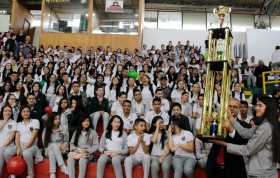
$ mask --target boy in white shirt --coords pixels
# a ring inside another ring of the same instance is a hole
[[[144,133],[146,129],[146,124],[145,120],[139,118],[135,120],[134,126],[135,132],[131,133],[128,137],[127,139],[128,149],[129,156],[125,159],[124,164],[125,168],[126,178],[132,178],[132,173],[133,167],[134,165],[142,163],[143,168],[144,172],[144,178],[148,178],[149,176],[150,162],[149,148],[150,142],[150,135],[145,133]]]
[[[129,100],[124,100],[122,106],[122,112],[119,114],[118,115],[122,118],[123,122],[124,123],[123,128],[126,132],[127,133],[128,133],[132,130],[132,126],[133,126],[135,119],[136,121],[137,115],[135,113],[131,112],[131,101]]]
[[[157,88],[155,92],[155,97],[157,97],[161,99],[161,111],[164,112],[168,112],[170,108],[170,106],[169,101],[165,98],[163,96],[163,89],[161,88]],[[153,103],[151,101],[150,106],[151,109],[153,104]]]

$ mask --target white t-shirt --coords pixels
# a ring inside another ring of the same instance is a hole
[[[176,145],[179,144],[184,144],[190,142],[192,142],[194,138],[192,133],[188,131],[184,130],[183,129],[179,135],[174,135],[172,136],[174,144]],[[181,148],[177,148],[175,151],[175,155],[177,156],[181,156],[195,158],[194,154],[186,151]]]
[[[137,142],[138,142],[138,138],[139,136],[135,134],[137,133],[134,132],[132,133],[128,136],[127,143],[128,147],[132,147],[136,146]],[[144,133],[143,141],[145,142],[145,145],[150,145],[150,137],[152,137],[148,134]],[[140,144],[137,150],[134,154],[137,155],[145,154],[143,149],[141,145]]]
[[[166,112],[168,112],[170,108],[170,105],[168,100],[164,98],[162,98],[161,101],[161,111]],[[150,108],[154,108],[152,106],[152,100],[150,103]]]
[[[174,89],[171,94],[171,98],[173,102],[177,102],[180,103],[181,102],[181,98],[182,92],[176,89]]]
[[[152,93],[151,92],[149,86],[143,86],[142,93],[141,91],[142,95],[142,99],[143,103],[149,105],[147,104],[151,104],[150,103],[153,99]],[[155,91],[155,87],[153,84],[153,91]]]
[[[125,135],[122,135],[120,138],[119,135],[119,131],[112,131],[111,139],[106,138],[105,140],[106,146],[106,150],[111,151],[121,151],[123,147],[123,137]],[[127,134],[124,132],[123,132],[123,134]]]
[[[164,125],[168,125],[169,123],[169,115],[165,112],[161,112],[157,114],[158,113],[154,113],[156,112],[152,110],[153,111],[148,111],[150,112],[146,113],[145,117],[145,121],[150,125],[151,125],[152,121],[155,116],[161,116],[163,118],[164,124]]]
[[[157,142],[153,144],[152,151],[151,150],[151,155],[155,156],[159,156],[162,155],[163,151],[164,151],[164,147],[162,147],[161,139],[161,135],[159,135],[158,139],[157,137]],[[164,145],[165,147],[165,145],[167,141],[167,140],[166,138]]]
[[[14,120],[10,119],[0,131],[0,147],[1,147],[5,144],[6,140],[12,133],[16,131],[16,127],[17,123]],[[0,123],[3,123],[4,121],[5,120],[1,120]],[[14,142],[10,143],[13,145],[14,145]]]
[[[119,114],[122,113],[122,106],[120,102],[118,101],[114,101],[116,102],[113,102],[111,109],[111,113]]]
[[[22,121],[18,123],[17,122],[17,127],[16,129],[17,131],[20,135],[20,144],[22,145],[26,145],[28,143],[32,136],[32,132],[34,129],[38,129],[39,131],[40,125],[40,124],[38,120],[36,119],[30,119],[29,123],[26,126],[23,121]],[[36,145],[37,143],[37,138],[33,143],[33,145]]]
[[[196,103],[193,108],[193,112],[199,113],[198,114],[198,115],[195,121],[195,129],[199,129],[201,126],[201,122],[202,118],[201,120],[202,114],[202,112],[203,108]]]

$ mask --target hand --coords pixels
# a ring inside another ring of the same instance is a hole
[[[227,146],[227,142],[226,142],[219,140],[209,140],[210,142],[215,144],[223,146]]]
[[[231,124],[229,120],[227,119],[225,119],[222,124],[222,127],[228,130],[231,128]]]
[[[161,120],[159,119],[156,123],[156,128],[159,129],[161,125]]]
[[[143,142],[144,134],[143,134],[139,136],[138,139],[138,143],[142,143]]]
[[[61,152],[65,151],[65,145],[64,144],[60,144],[59,149],[60,147],[60,151],[63,151]]]
[[[193,112],[192,115],[193,118],[197,118],[198,117],[198,113],[197,112]]]
[[[18,156],[22,155],[22,150],[19,146],[16,151],[16,152]]]
[[[162,163],[164,161],[165,157],[166,156],[161,155],[159,158],[159,162]]]
[[[168,129],[168,134],[172,135],[174,128],[173,127],[175,126],[171,125],[170,125]]]

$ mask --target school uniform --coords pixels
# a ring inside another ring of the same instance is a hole
[[[126,177],[127,178],[132,178],[132,173],[133,167],[134,165],[142,163],[143,168],[144,172],[144,178],[148,178],[149,177],[150,161],[150,155],[144,153],[144,151],[141,145],[139,145],[136,152],[133,154],[127,157],[124,162]],[[130,147],[135,147],[138,141],[138,137],[140,137],[134,132],[130,134],[127,139],[127,146]],[[146,145],[150,145],[150,135],[145,133],[144,136],[143,140],[145,144]]]
[[[122,112],[122,104],[118,101],[114,101],[116,102],[113,102],[111,109],[111,115],[112,113],[117,114]]]
[[[171,98],[173,102],[176,102],[180,103],[181,101],[182,92],[177,89],[174,89],[171,93]]]
[[[32,133],[34,129],[39,130],[40,128],[40,124],[38,120],[36,119],[30,119],[28,123],[26,124],[22,121],[18,123],[17,122],[17,127],[16,129],[20,136],[20,145],[22,149],[22,154],[24,159],[27,164],[27,172],[29,177],[33,177],[34,175],[33,170],[33,166],[34,162],[33,159],[40,151],[38,147],[37,146],[37,141],[38,139],[36,138],[33,143],[29,148],[26,148],[26,146],[30,140],[32,136]]]
[[[174,171],[174,178],[182,178],[182,177],[184,173],[187,177],[192,178],[194,177],[193,173],[196,163],[194,153],[188,152],[184,150],[181,148],[177,148],[174,153],[173,160],[172,158],[172,163]],[[181,144],[185,144],[189,142],[193,142],[193,140],[194,138],[192,133],[188,131],[184,130],[183,129],[179,135],[174,135],[172,136],[174,144],[175,145]]]
[[[163,154],[165,145],[167,144],[167,132],[166,135],[166,139],[164,143],[164,147],[162,149],[161,136],[158,137],[156,143],[154,143],[152,144],[151,155],[151,172],[152,178],[158,178],[159,176],[159,171],[161,167],[161,169],[163,174],[163,178],[168,178],[169,176],[170,169],[171,165],[172,156],[170,154],[166,156],[162,163],[160,163],[159,159],[162,154]]]
[[[120,113],[116,115],[119,115],[121,117],[124,123],[123,128],[128,130],[132,130],[133,128],[134,122],[137,118],[137,115],[134,113],[130,112],[129,116],[127,117],[125,116],[123,112]]]
[[[67,152],[68,151],[69,143],[69,133],[67,128],[62,126],[61,126],[57,129],[53,129],[51,135],[50,140],[46,149],[46,155],[48,155],[50,163],[50,173],[52,174],[56,173],[56,161],[60,167],[65,165],[62,155],[62,154]],[[60,145],[64,145],[65,149],[66,150],[61,150],[60,147]],[[45,133],[46,135],[46,130],[44,130],[43,135],[43,141],[44,143]]]
[[[142,95],[142,99],[143,103],[149,105],[152,100],[154,95],[155,87],[154,85],[147,85],[149,86],[144,86],[140,87],[140,88]]]
[[[106,154],[102,154],[99,158],[97,162],[97,178],[103,178],[105,165],[109,160],[112,163],[116,178],[123,178],[123,175],[121,163],[124,159],[125,153],[126,155],[128,150],[127,143],[127,133],[123,132],[121,137],[119,137],[119,131],[112,131],[111,135],[111,139],[107,138],[106,137],[106,132],[104,132],[101,138],[99,147],[99,151],[102,153],[105,151],[116,151],[120,153],[116,156],[112,157],[107,156]]]
[[[165,112],[169,112],[170,108],[170,105],[168,100],[164,98],[162,98],[161,101],[161,111]],[[151,100],[150,107],[151,109],[152,107],[152,102]]]
[[[71,151],[68,155],[68,161],[69,178],[75,178],[75,166],[76,160],[80,161],[79,162],[79,178],[84,178],[86,174],[87,163],[92,159],[93,155],[93,154],[98,148],[98,137],[97,133],[93,129],[89,129],[89,131],[82,131],[78,139],[78,142],[76,147],[74,144],[76,132],[73,134],[70,145],[70,151]],[[85,149],[89,152],[88,153],[87,155],[84,155],[77,159],[73,159],[75,158],[71,156],[74,152],[74,154],[78,153],[79,155],[79,150],[81,149]]]
[[[2,168],[4,164],[4,160],[5,161],[7,162],[16,152],[16,147],[14,141],[12,141],[9,145],[5,146],[3,145],[6,144],[6,141],[10,136],[14,132],[16,132],[16,125],[17,125],[15,121],[11,119],[9,119],[2,129],[0,131],[0,176],[2,173]],[[5,120],[0,120],[0,123],[3,123],[4,121]]]
[[[149,125],[150,127],[152,122],[152,121],[155,116],[161,116],[163,119],[164,123],[162,124],[167,125],[168,125],[169,121],[169,116],[166,112],[162,112],[162,110],[160,113],[156,113],[153,109],[152,111],[149,111],[145,116],[145,120]]]
[[[134,114],[135,112],[138,117],[141,116],[142,116],[150,110],[150,107],[146,105],[141,101],[142,102],[138,103],[134,100],[132,102],[132,111]]]

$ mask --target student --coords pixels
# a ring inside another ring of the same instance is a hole
[[[148,178],[149,176],[150,162],[149,148],[150,142],[150,137],[149,135],[145,133],[146,127],[146,123],[144,119],[139,118],[135,120],[134,127],[135,132],[131,133],[128,137],[127,141],[128,149],[129,156],[125,159],[124,164],[126,176],[126,178],[132,178],[132,174],[133,166],[137,164],[142,163],[143,168],[144,172],[144,178]]]
[[[122,106],[122,111],[119,116],[121,117],[124,123],[123,129],[127,132],[125,133],[129,133],[133,128],[134,121],[136,120],[137,116],[135,113],[131,112],[131,101],[129,100],[124,100]]]
[[[99,158],[97,164],[97,178],[103,178],[105,165],[110,160],[111,160],[114,170],[116,177],[117,178],[123,178],[123,175],[121,163],[123,161],[128,150],[127,145],[127,134],[123,130],[124,123],[121,117],[117,115],[114,115],[110,120],[108,126],[106,130],[103,134],[100,141],[99,150],[102,154]]]
[[[153,109],[147,113],[146,113],[145,117],[145,121],[147,122],[149,128],[151,127],[151,123],[154,117],[156,116],[160,116],[162,117],[164,121],[164,125],[166,125],[167,126],[169,122],[169,116],[165,111],[164,113],[161,109],[161,100],[162,102],[161,98],[155,97],[152,102],[152,105]]]
[[[60,122],[60,118],[59,115],[53,116],[55,115],[51,115],[50,117],[49,115],[46,125],[46,127],[43,132],[43,143],[46,150],[46,156],[47,154],[50,161],[50,178],[56,178],[56,163],[58,163],[58,165],[61,169],[61,170],[64,174],[68,174],[67,172],[67,168],[64,162],[62,154],[67,152],[68,151],[69,143],[69,133],[67,127],[63,127]]]
[[[103,120],[103,126],[104,130],[106,128],[109,121],[109,100],[104,97],[105,93],[104,88],[102,85],[98,85],[95,89],[95,97],[89,100],[88,110],[90,114],[90,117],[92,120],[93,125],[95,130],[96,130],[98,122],[98,121],[101,117]]]
[[[181,100],[181,104],[180,102],[182,109],[182,114],[188,117],[191,117],[192,113],[192,105],[189,101],[189,93],[186,91],[182,93]]]
[[[179,119],[173,121],[173,125],[169,127],[168,134],[168,142],[169,148],[174,154],[172,161],[172,163],[174,171],[174,178],[182,178],[183,174],[184,174],[189,178],[193,178],[194,176],[193,174],[196,163],[195,157],[193,151],[194,153],[193,135],[190,131],[184,130],[183,131],[183,126],[184,122],[181,122],[183,121]]]
[[[16,140],[17,155],[22,155],[24,159],[27,164],[27,178],[34,178],[33,165],[34,160],[33,162],[34,157],[38,155],[39,149],[37,146],[37,138],[38,132],[40,128],[40,124],[38,120],[36,119],[31,119],[30,116],[30,108],[27,106],[23,106],[20,111],[20,115],[18,118],[17,128],[16,137],[15,142]],[[37,160],[40,161],[42,160]]]
[[[154,98],[154,93],[156,88],[155,87],[151,82],[151,81],[150,77],[146,74],[144,74],[144,76],[142,78],[142,84],[139,85],[139,88],[141,92],[143,97],[142,100],[143,98],[143,103],[149,105],[151,103],[153,96]]]
[[[85,178],[87,166],[88,161],[92,159],[93,154],[98,148],[98,136],[96,132],[92,129],[92,125],[90,119],[87,117],[83,117],[80,121],[80,122],[77,129],[74,133],[71,140],[70,147],[70,152],[68,155],[68,168],[69,178],[75,178],[75,164],[77,160],[79,163],[79,178]]]
[[[168,112],[170,109],[169,101],[165,98],[164,99],[163,95],[164,97],[163,90],[162,88],[157,88],[155,92],[155,97],[157,97],[161,99],[161,111],[166,112]],[[150,104],[150,108],[152,108],[152,103],[153,105],[152,101]]]
[[[83,114],[79,105],[78,106],[78,102],[77,99],[73,98],[70,101],[71,112],[69,112],[68,116],[67,114],[68,126],[69,134],[69,138],[72,138],[72,136],[74,132],[78,127],[79,123],[80,120],[83,115]],[[64,121],[63,122],[64,124]]]
[[[14,143],[14,140],[16,132],[16,127],[17,123],[13,120],[13,114],[11,106],[7,105],[2,108],[0,118],[0,177],[2,174],[2,170],[4,162],[5,161],[7,162],[16,152],[16,147]],[[16,177],[12,175],[11,178],[15,178]]]
[[[245,133],[249,130],[251,133],[250,139],[246,145],[240,145],[229,143],[222,141],[218,141],[214,140],[213,142],[220,145],[225,146],[228,152],[234,154],[248,157],[249,159],[247,170],[247,174],[248,178],[277,178],[277,163],[280,163],[280,147],[279,140],[280,132],[279,114],[277,111],[276,106],[272,99],[266,96],[261,96],[258,100],[256,104],[255,111],[256,115],[255,122],[258,127],[250,129],[243,128],[233,116],[229,113],[229,119],[231,122],[232,126],[224,127],[229,130],[229,132],[233,131],[232,127],[237,130],[237,133],[239,133],[243,136],[245,136],[240,133]]]
[[[173,103],[171,107],[170,114],[171,115],[170,120],[168,125],[170,126],[175,120],[183,120],[181,121],[185,124],[183,124],[183,129],[192,132],[193,129],[192,120],[190,119],[186,116],[182,114],[182,109],[180,104],[178,103]]]
[[[142,94],[140,90],[138,89],[134,89],[133,94],[134,94],[134,98],[132,102],[132,112],[137,114],[138,117],[144,117],[144,114],[149,111],[149,106],[145,105],[143,102],[142,98]]]
[[[125,92],[120,92],[118,96],[117,102],[116,100],[112,105],[111,109],[111,113],[112,117],[114,115],[120,115],[120,114],[122,111],[122,107],[123,101],[127,99],[127,96]]]
[[[232,97],[238,99],[240,101],[241,101],[246,99],[243,92],[242,93],[240,83],[235,83],[234,85],[234,89],[231,94]]]
[[[164,122],[162,117],[160,116],[155,116],[152,121],[151,127],[149,133],[152,135],[151,140],[151,144],[150,148],[151,152],[151,172],[152,178],[159,178],[159,174],[160,166],[163,173],[163,178],[168,178],[171,165],[171,161],[172,157],[169,153],[168,142],[168,135],[164,127]]]
[[[184,91],[186,91],[186,84],[184,80],[178,80],[176,84],[176,88],[172,90],[171,95],[172,102],[179,102],[180,104],[181,100],[181,96]]]

